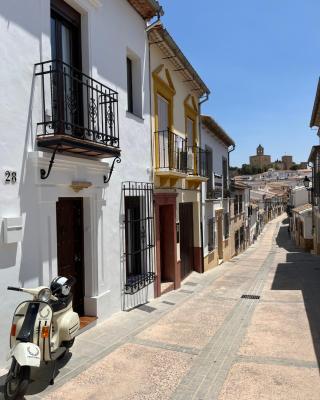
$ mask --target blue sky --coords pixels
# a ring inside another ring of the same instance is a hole
[[[210,101],[203,106],[203,112],[212,115],[236,142],[236,151],[232,153],[231,165],[240,165],[248,162],[249,155],[254,154],[259,142],[265,147],[265,153],[271,155],[273,160],[285,154],[292,154],[296,162],[305,161],[308,156],[312,145],[317,143],[316,131],[310,129],[309,124],[318,78],[320,74],[320,0],[208,0],[160,0],[165,10],[163,23],[212,92]]]

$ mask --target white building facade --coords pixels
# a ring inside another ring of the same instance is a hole
[[[74,296],[75,309],[82,315],[96,316],[101,320],[122,309],[129,308],[153,295],[153,285],[146,286],[153,282],[153,244],[151,129],[150,122],[149,47],[145,22],[161,11],[156,1],[96,0],[30,0],[26,2],[13,0],[0,4],[0,70],[0,110],[1,159],[0,206],[0,249],[1,337],[7,337],[15,307],[22,299],[22,295],[6,294],[7,285],[31,287],[46,285],[57,275],[74,275],[77,280]],[[0,365],[4,364],[5,345],[0,348]]]
[[[232,257],[230,241],[230,218],[231,204],[229,192],[229,151],[234,148],[235,143],[219,125],[211,117],[202,115],[201,120],[201,144],[207,153],[207,163],[208,181],[202,185],[202,216],[203,238],[204,266],[205,271]]]

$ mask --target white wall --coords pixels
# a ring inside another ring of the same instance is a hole
[[[221,175],[221,177],[223,172],[222,161],[225,157],[228,161],[228,146],[225,144],[216,136],[202,124],[201,129],[201,147],[205,150],[207,145],[212,152],[213,188],[215,187],[215,179],[214,174]],[[202,215],[203,233],[203,237],[204,255],[206,256],[208,253],[208,219],[215,217],[215,212],[219,209],[224,208],[222,199],[206,201],[206,182],[202,186]],[[215,222],[215,246],[217,247],[218,243],[217,238],[217,225]],[[219,183],[223,184],[223,180],[219,178]],[[216,178],[216,183],[218,180]]]
[[[126,0],[101,0],[102,6],[97,8],[83,0],[69,1],[82,13],[83,71],[119,92],[120,145],[122,152],[122,164],[117,164],[109,185],[103,184],[103,176],[108,170],[107,159],[101,162],[62,155],[58,155],[49,178],[45,181],[39,180],[39,169],[48,167],[50,155],[37,151],[35,144],[36,125],[40,117],[40,103],[39,82],[33,82],[33,64],[51,59],[50,36],[50,0],[11,1],[1,2],[0,9],[0,111],[0,133],[1,137],[0,152],[0,224],[3,217],[23,216],[25,221],[24,236],[22,243],[6,245],[0,241],[0,309],[2,320],[0,327],[0,336],[7,338],[14,309],[23,296],[6,291],[6,285],[18,286],[23,284],[28,287],[48,283],[57,274],[55,205],[59,196],[70,196],[84,197],[85,239],[86,310],[96,310],[100,320],[121,309],[122,302],[121,293],[122,284],[123,237],[120,227],[123,217],[121,206],[121,182],[130,180],[139,181],[151,181],[151,154],[148,59],[148,47],[144,22]],[[129,49],[141,59],[142,101],[143,118],[127,115],[126,76],[126,56]],[[72,180],[83,180],[92,182],[92,187],[76,194],[69,186]],[[4,173],[7,169],[17,171],[17,184],[4,184]],[[4,356],[8,348],[0,346],[0,367],[4,362]]]
[[[290,197],[290,202],[293,207],[297,207],[304,204],[308,203],[310,200],[310,198],[311,194],[303,187],[297,187],[292,190]]]

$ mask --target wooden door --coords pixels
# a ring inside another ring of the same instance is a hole
[[[84,310],[84,267],[83,244],[83,205],[82,198],[60,198],[56,206],[57,228],[57,244],[58,266],[58,275],[67,277],[72,276],[76,278],[76,282],[72,289],[73,293],[73,306],[76,312],[83,316]]]
[[[179,206],[180,233],[180,247],[181,269],[181,279],[183,279],[192,272],[193,268],[194,260],[194,254],[193,231],[193,203],[180,203]]]

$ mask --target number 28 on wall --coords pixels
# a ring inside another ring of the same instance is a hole
[[[16,171],[14,171],[6,170],[4,174],[5,174],[5,184],[15,184],[17,181],[17,175]]]

